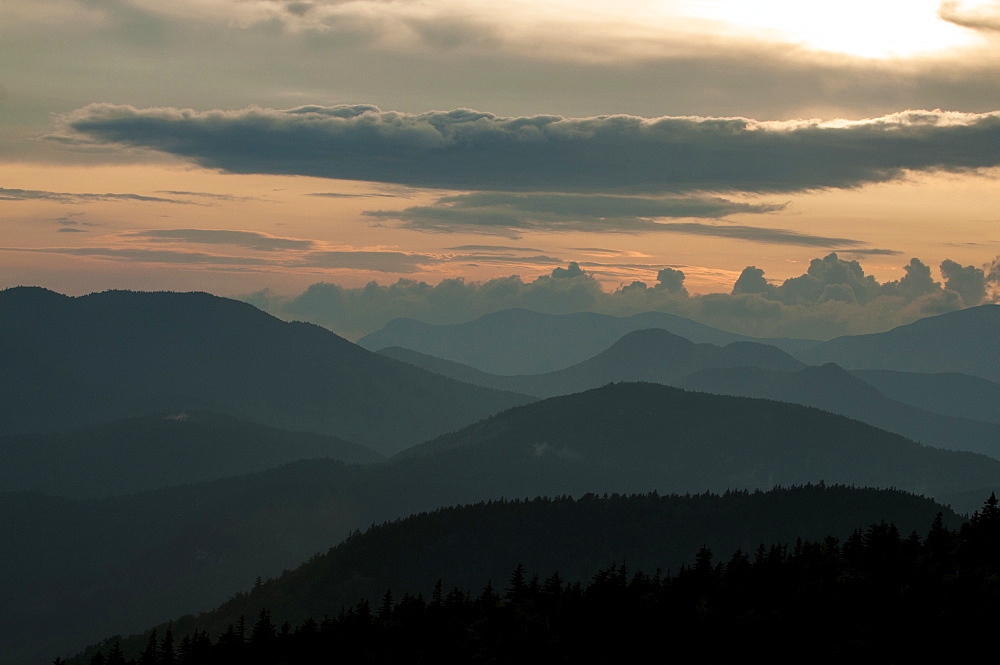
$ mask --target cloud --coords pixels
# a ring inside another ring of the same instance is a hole
[[[806,273],[777,284],[769,283],[761,269],[747,266],[730,292],[691,297],[684,286],[685,270],[699,271],[698,267],[684,268],[650,267],[650,281],[657,278],[655,287],[637,279],[613,292],[604,291],[584,262],[572,262],[530,281],[514,275],[473,283],[460,278],[446,279],[435,285],[407,278],[385,285],[373,282],[356,289],[329,283],[316,283],[295,297],[283,297],[264,290],[241,298],[280,317],[316,322],[353,339],[376,330],[395,317],[409,317],[432,323],[459,323],[502,309],[518,307],[554,314],[587,311],[623,316],[650,311],[670,312],[716,327],[761,337],[786,336],[826,339],[840,335],[878,332],[925,317],[976,303],[964,299],[956,279],[955,265],[941,265],[947,282],[945,287],[931,278],[929,268],[918,259],[911,260],[902,279],[881,284],[855,261],[846,261],[833,254],[812,260]],[[969,266],[962,268],[963,279],[975,282],[980,274],[1000,298],[1000,256],[985,271]]]
[[[132,248],[88,247],[65,247],[23,248],[3,247],[0,251],[45,253],[115,259],[143,263],[198,264],[261,266],[272,265],[269,260],[247,257],[227,256],[169,250],[155,250]]]
[[[396,198],[398,195],[387,193],[347,193],[325,192],[318,192],[316,193],[308,193],[307,196],[338,199],[345,198],[372,198],[376,197],[383,198]]]
[[[300,265],[312,267],[358,269],[394,273],[409,273],[420,272],[431,266],[443,262],[442,258],[424,254],[409,253],[392,251],[317,251],[305,255]]]
[[[76,211],[75,213],[69,213],[53,220],[57,224],[63,226],[78,226],[97,227],[102,225],[98,223],[91,222],[81,219],[76,219],[84,214]]]
[[[63,226],[65,227],[58,228],[56,232],[71,233],[85,233],[90,232],[86,229],[82,229],[73,227]]]
[[[971,265],[966,267],[947,259],[942,262],[940,270],[946,282],[944,287],[932,278],[930,267],[916,257],[903,267],[904,275],[901,279],[880,283],[871,275],[866,275],[858,261],[843,260],[834,252],[825,257],[812,260],[806,274],[785,280],[781,285],[771,284],[764,276],[764,271],[754,266],[746,266],[734,285],[731,295],[756,295],[788,305],[814,306],[833,301],[851,304],[868,305],[881,299],[894,298],[909,303],[925,297],[934,297],[940,300],[950,298],[949,293],[960,296],[960,306],[979,305],[986,297],[986,275],[983,269]]]
[[[836,248],[861,247],[864,243],[855,239],[811,235],[783,229],[756,227],[725,222],[662,222],[656,220],[674,217],[696,217],[714,218],[737,213],[769,213],[784,209],[785,204],[736,202],[717,197],[703,196],[659,198],[595,195],[540,194],[517,194],[490,192],[440,197],[433,205],[408,207],[402,210],[375,210],[362,213],[372,219],[400,221],[402,227],[419,231],[443,233],[473,233],[519,239],[525,231],[643,234],[648,233],[673,233],[732,238],[758,242]]]
[[[601,116],[574,119],[550,115],[507,117],[466,109],[420,113],[383,112],[369,105],[206,111],[93,104],[63,116],[62,122],[70,129],[98,141],[143,147],[187,158],[203,166],[238,173],[288,174],[469,190],[649,193],[717,191],[775,192],[851,187],[897,179],[908,170],[966,171],[1000,165],[1000,154],[993,147],[1000,138],[1000,113],[906,111],[862,121],[758,121],[746,118]]]
[[[570,279],[576,277],[583,276],[584,272],[577,262],[569,262],[566,268],[557,267],[551,272],[551,277],[555,279]]]
[[[985,6],[981,3],[975,3],[956,1],[945,1],[940,4],[937,15],[944,20],[963,27],[979,31],[994,32],[1000,32],[1000,8],[995,4]]]
[[[131,232],[123,235],[130,237],[142,238],[160,242],[175,241],[199,244],[210,244],[233,245],[263,251],[288,250],[294,249],[305,250],[314,247],[316,243],[311,240],[278,237],[258,232],[235,230],[203,229],[169,229],[165,230],[151,230]]]
[[[466,251],[502,251],[525,252],[540,252],[544,250],[532,248],[517,247],[498,245],[462,245],[460,246],[448,247],[449,250]]]
[[[687,291],[683,284],[685,277],[684,271],[666,267],[657,272],[657,283],[655,288],[663,289],[675,295],[687,295]]]
[[[940,267],[942,274],[945,279],[945,288],[955,291],[961,295],[963,302],[969,305],[977,305],[985,300],[987,293],[987,276],[983,270],[970,265],[965,267],[949,259],[945,259]]]
[[[192,202],[169,198],[148,196],[130,193],[74,193],[6,188],[0,187],[0,200],[16,201],[33,200],[39,200],[63,203],[80,203],[94,201],[130,201],[184,204],[192,205]]]
[[[416,206],[397,211],[389,210],[367,211],[362,214],[373,219],[399,221],[401,227],[418,231],[442,233],[470,233],[499,236],[515,239],[521,238],[524,232],[568,232],[638,234],[655,233],[676,233],[737,239],[756,242],[831,248],[863,247],[863,241],[848,238],[820,236],[783,229],[750,226],[725,222],[662,222],[640,217],[602,217],[595,214],[569,212],[565,214],[547,210],[540,213],[509,209],[503,206],[479,208],[460,208],[446,202],[443,206]],[[629,199],[615,196],[627,203]]]
[[[894,256],[904,254],[901,251],[883,248],[872,248],[868,249],[852,249],[841,252],[843,254],[850,256],[856,256],[860,257],[867,256]]]
[[[160,193],[168,194],[178,196],[184,196],[206,198],[223,201],[251,201],[260,200],[255,197],[243,196],[237,196],[225,194],[191,191],[163,190],[156,190]]]

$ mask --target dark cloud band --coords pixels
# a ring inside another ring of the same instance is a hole
[[[93,104],[63,117],[69,129],[95,140],[144,147],[188,158],[204,166],[239,173],[290,174],[470,190],[655,193],[694,191],[771,192],[850,187],[893,179],[907,170],[968,170],[1000,165],[1000,113],[973,114],[936,111],[907,111],[864,121],[814,121],[762,122],[744,118],[600,116],[585,118],[550,116],[503,117],[467,109],[416,114],[383,111],[368,105],[198,112],[189,110]]]
[[[740,203],[716,197],[683,197],[661,198],[552,194],[519,194],[482,192],[456,196],[441,197],[432,205],[411,207],[401,210],[384,210],[366,211],[364,215],[373,219],[399,221],[404,228],[421,231],[443,233],[470,233],[515,238],[528,231],[638,234],[655,233],[677,233],[802,246],[851,248],[864,246],[862,241],[847,238],[818,236],[783,229],[750,226],[725,222],[686,221],[682,222],[663,222],[665,218],[715,218],[738,213],[767,213],[783,209],[784,205]]]

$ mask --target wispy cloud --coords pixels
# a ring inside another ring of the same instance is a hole
[[[499,245],[463,245],[445,248],[445,249],[460,251],[495,251],[526,252],[540,252],[544,250],[534,248],[518,247]]]
[[[102,258],[144,263],[199,264],[259,266],[274,265],[270,260],[250,257],[218,255],[174,250],[156,250],[136,248],[90,247],[54,247],[32,248],[3,247],[0,251],[43,253]]]
[[[728,223],[672,222],[657,221],[668,218],[717,218],[736,213],[767,213],[782,210],[785,204],[738,202],[711,196],[693,196],[661,198],[591,195],[543,194],[479,193],[441,197],[433,205],[409,207],[403,210],[385,210],[365,211],[364,215],[373,219],[399,221],[403,227],[414,230],[444,233],[473,233],[519,238],[524,231],[640,234],[649,233],[683,233],[822,247],[857,246],[864,243],[852,239],[820,237],[779,229],[753,227]]]
[[[626,216],[603,216],[609,209],[588,212],[585,208],[578,210],[573,205],[566,213],[545,205],[541,211],[532,211],[522,205],[516,209],[503,205],[478,207],[454,205],[453,199],[466,200],[461,197],[444,197],[436,205],[411,207],[401,210],[365,211],[364,215],[377,220],[392,220],[411,230],[441,233],[470,233],[499,236],[515,239],[520,238],[524,232],[574,232],[627,234],[674,233],[736,239],[756,242],[828,248],[861,248],[865,243],[856,239],[813,235],[780,228],[758,227],[721,221],[705,222],[700,221],[664,222],[654,218]],[[657,212],[685,216],[685,212],[707,214],[710,209],[722,212],[726,209],[720,206],[701,207],[697,201],[685,201],[676,208],[669,201],[660,206],[649,206],[650,200],[640,199],[633,206],[633,200],[625,197],[604,197],[621,200],[623,213],[635,208],[651,207]]]
[[[131,201],[182,204],[194,204],[191,202],[178,199],[148,196],[131,193],[81,193],[59,192],[40,190],[31,190],[0,187],[0,200],[14,201],[37,200],[48,201],[60,203],[81,203],[93,201]]]
[[[310,193],[306,195],[308,196],[326,198],[342,199],[359,198],[396,198],[396,195],[387,193],[347,193],[325,192],[318,192],[316,193]]]
[[[313,267],[368,270],[391,273],[410,273],[419,272],[444,260],[440,257],[424,254],[389,251],[316,251],[303,256],[298,265]]]
[[[231,195],[206,192],[192,191],[164,190],[156,190],[160,193],[178,196],[183,196],[204,198],[222,201],[249,201],[260,200],[256,197]]]
[[[129,232],[123,235],[161,242],[171,241],[197,244],[232,245],[263,251],[288,250],[306,250],[314,247],[316,243],[311,240],[279,237],[257,232],[238,230],[200,229],[167,229],[163,230],[149,230]]]
[[[868,249],[852,249],[841,252],[843,254],[853,256],[893,256],[905,254],[904,252],[896,250],[881,248],[872,248]]]
[[[935,111],[907,111],[861,121],[758,121],[746,118],[601,116],[574,119],[548,115],[507,117],[466,109],[416,114],[382,111],[370,105],[198,112],[190,110],[93,104],[63,116],[63,123],[71,130],[96,140],[153,149],[193,160],[200,165],[238,173],[290,174],[468,190],[647,193],[718,191],[776,192],[852,187],[899,178],[908,170],[965,171],[999,165],[1000,113],[966,113]]]

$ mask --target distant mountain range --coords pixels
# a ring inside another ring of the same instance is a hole
[[[809,364],[835,363],[847,369],[878,369],[917,372],[957,372],[1000,382],[1000,305],[981,305],[919,320],[883,333],[841,337],[795,352],[796,357]]]
[[[382,354],[476,385],[544,397],[569,394],[617,381],[648,381],[710,393],[763,398],[815,407],[852,418],[923,443],[947,449],[980,452],[1000,459],[1000,423],[985,421],[1000,414],[993,406],[1000,406],[1000,386],[978,378],[959,374],[875,373],[874,378],[904,397],[935,403],[935,395],[947,394],[954,404],[965,404],[965,411],[980,415],[984,421],[941,414],[890,399],[873,386],[854,375],[831,363],[821,367],[808,367],[774,347],[740,341],[721,348],[710,344],[695,344],[661,329],[652,329],[627,334],[607,350],[590,359],[566,369],[539,375],[499,376],[401,348],[382,349]],[[983,385],[997,391],[982,390]]]
[[[831,362],[820,367],[809,367],[792,373],[751,367],[709,369],[692,374],[675,384],[686,389],[711,393],[769,399],[815,407],[852,418],[925,444],[946,449],[979,452],[1000,460],[1000,424],[938,414],[890,399],[874,387]]]
[[[290,432],[205,412],[182,412],[174,414],[138,417],[61,433],[0,436],[3,463],[0,467],[0,491],[34,490],[67,497],[98,497],[129,494],[140,491],[232,476],[273,468],[292,461],[315,458],[329,458],[351,463],[371,463],[383,458],[374,450],[329,436],[304,432]]]
[[[589,493],[718,491],[818,483],[892,487],[923,494],[971,511],[1000,483],[1000,461],[981,455],[936,449],[827,411],[836,411],[940,445],[995,452],[998,424],[958,417],[993,411],[1000,394],[987,379],[995,366],[996,308],[978,308],[935,317],[885,334],[831,341],[775,340],[784,350],[668,315],[552,317],[514,309],[451,328],[396,323],[435,348],[476,356],[480,369],[398,348],[377,355],[314,325],[279,321],[245,304],[204,294],[108,292],[72,298],[34,287],[0,290],[0,487],[34,491],[0,491],[0,557],[6,578],[0,600],[0,662],[27,665],[115,631],[131,631],[219,603],[258,576],[272,576],[337,543],[355,528],[445,506],[507,497],[580,496]],[[854,375],[832,365],[806,367],[802,359],[847,353]],[[639,379],[823,407],[686,391]],[[481,556],[461,548],[468,529],[451,538],[453,551],[437,558]],[[520,370],[548,362],[547,371],[516,377]],[[977,378],[961,374],[977,356]],[[501,368],[506,377],[486,374],[481,365]],[[418,569],[436,557],[412,556]],[[866,370],[868,354],[886,361]]]
[[[978,377],[953,372],[941,373],[902,372],[889,370],[854,370],[850,372],[876,388],[887,397],[928,411],[958,417],[1000,423],[1000,384]]]
[[[698,344],[659,328],[630,332],[597,355],[567,368],[542,374],[511,376],[493,375],[397,347],[385,349],[379,353],[455,378],[477,385],[541,397],[548,397],[573,393],[615,382],[634,382],[641,381],[671,384],[692,373],[705,369],[723,367],[757,367],[781,370],[797,370],[805,366],[786,353],[772,346],[746,342],[735,342],[723,347],[705,343]]]
[[[629,332],[658,327],[695,342],[724,346],[738,341],[768,344],[781,349],[806,364],[819,365],[832,362],[851,370],[888,370],[929,373],[963,373],[1000,383],[1000,305],[983,305],[925,318],[883,333],[841,337],[827,342],[787,339],[758,339],[727,333],[674,315],[652,312],[625,318],[594,314],[549,315],[520,310],[503,310],[460,325],[431,325],[408,319],[396,319],[358,342],[370,350],[401,347],[498,375],[541,374],[569,367],[601,353]]]
[[[525,397],[469,386],[369,352],[316,325],[280,321],[247,304],[202,293],[163,293],[107,292],[72,298],[39,288],[17,288],[0,291],[0,435],[63,430],[147,414],[201,410],[218,412],[279,428],[319,432],[357,442],[388,454],[526,401]]]
[[[26,493],[0,493],[0,522],[11,536],[0,541],[0,556],[9,579],[0,602],[0,621],[10,629],[0,645],[0,662],[31,662],[27,649],[44,646],[35,656],[68,651],[97,636],[137,630],[170,617],[216,605],[258,576],[272,576],[341,541],[351,530],[420,511],[500,497],[576,496],[589,492],[696,492],[817,482],[900,488],[948,501],[951,495],[968,491],[966,510],[978,507],[991,488],[1000,488],[1000,462],[983,456],[928,448],[856,421],[801,406],[761,400],[693,393],[654,384],[619,384],[519,407],[407,451],[407,456],[367,466],[349,466],[330,460],[310,460],[251,475],[98,500],[76,501]]]
[[[759,339],[718,330],[683,317],[660,312],[649,312],[624,318],[592,313],[579,313],[558,315],[544,314],[522,309],[508,309],[489,314],[463,324],[435,325],[404,318],[391,320],[385,327],[358,340],[359,345],[375,351],[389,347],[402,347],[447,360],[458,362],[486,372],[502,375],[535,374],[559,370],[581,362],[607,349],[624,335],[634,331],[659,328],[694,342],[726,345],[735,342],[767,343],[793,354],[819,343],[811,340],[781,339]]]

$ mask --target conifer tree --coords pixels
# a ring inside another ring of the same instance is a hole
[[[156,629],[153,629],[147,639],[146,645],[139,657],[138,665],[156,665],[158,658],[158,639]]]
[[[120,641],[116,640],[110,650],[106,661],[106,665],[127,665],[121,649]]]
[[[168,627],[166,630],[160,649],[160,665],[174,665],[176,659],[175,655],[172,630]]]

